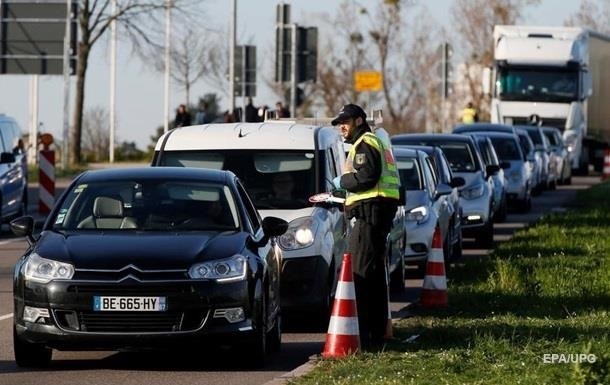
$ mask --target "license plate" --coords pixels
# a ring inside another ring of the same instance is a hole
[[[93,307],[93,311],[167,311],[166,297],[140,297],[118,296],[94,296]]]

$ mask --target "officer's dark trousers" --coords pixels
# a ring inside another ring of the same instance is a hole
[[[382,208],[382,212],[377,214],[373,220],[367,215],[358,216],[350,235],[348,243],[348,250],[352,255],[357,308],[361,343],[363,349],[368,349],[382,343],[386,328],[388,315],[388,304],[385,265],[386,239],[390,229],[396,208]]]

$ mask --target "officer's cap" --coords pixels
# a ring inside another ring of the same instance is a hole
[[[366,114],[363,109],[359,106],[355,104],[347,104],[342,107],[339,113],[339,115],[330,123],[334,126],[343,122],[360,117],[366,120]]]

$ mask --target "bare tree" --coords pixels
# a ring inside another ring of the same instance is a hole
[[[78,56],[76,74],[76,84],[75,105],[71,132],[69,158],[71,163],[81,163],[81,146],[84,102],[85,96],[85,83],[87,72],[89,56],[94,45],[108,30],[114,19],[123,27],[126,34],[136,46],[144,44],[149,44],[159,40],[158,35],[150,34],[164,25],[160,20],[167,5],[179,10],[183,5],[186,10],[188,3],[196,3],[196,0],[128,0],[118,1],[116,12],[111,11],[111,0],[80,0],[78,18],[80,33],[80,39],[78,43]]]
[[[451,12],[456,29],[461,38],[461,47],[465,53],[465,67],[463,72],[469,93],[461,97],[468,98],[479,111],[479,117],[483,120],[489,119],[489,99],[479,91],[481,80],[481,69],[493,65],[493,29],[495,25],[513,24],[521,18],[523,10],[526,6],[538,4],[541,0],[455,0],[451,8]]]
[[[610,33],[610,3],[607,1],[603,2],[603,10],[598,6],[599,2],[591,0],[582,0],[578,11],[569,17],[564,24],[567,26],[573,26],[586,27],[602,33]]]
[[[108,124],[109,120],[109,113],[107,109],[97,106],[86,110],[83,117],[83,128],[82,149],[85,157],[93,160],[97,162],[108,159],[109,153],[109,146],[110,142],[109,135],[109,128]]]

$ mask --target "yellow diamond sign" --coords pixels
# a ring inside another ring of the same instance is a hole
[[[382,82],[382,76],[381,72],[377,71],[356,71],[354,74],[354,86],[355,90],[359,92],[368,91],[379,91],[383,89]]]

